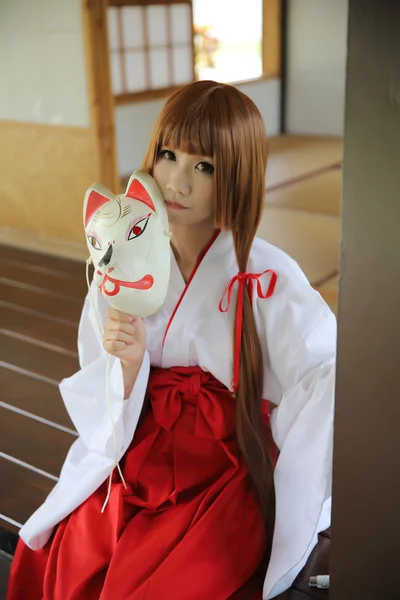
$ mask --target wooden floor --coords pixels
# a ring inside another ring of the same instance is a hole
[[[43,500],[55,483],[63,460],[76,434],[62,403],[58,389],[58,382],[64,377],[72,374],[79,368],[76,344],[77,326],[86,288],[84,264],[44,255],[36,255],[27,251],[1,246],[0,281],[0,477],[2,484],[0,498],[0,525],[16,530]]]
[[[57,382],[78,370],[76,341],[78,320],[86,291],[85,266],[86,251],[83,247],[72,255],[82,260],[71,260],[58,242],[53,248],[47,241],[45,250],[53,255],[17,249],[18,239],[14,236],[1,246],[0,278],[0,533],[17,533],[20,526],[43,501],[56,482],[64,457],[77,434],[62,404]],[[258,234],[285,250],[298,261],[311,282],[335,311],[337,306],[338,253],[340,229],[341,143],[338,139],[284,136],[271,141],[271,156],[268,168],[266,206]],[[9,568],[0,558],[0,600],[1,596],[1,571]],[[39,249],[36,241],[31,247]]]

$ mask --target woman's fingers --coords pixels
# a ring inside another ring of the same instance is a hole
[[[134,332],[134,336],[138,343],[141,344],[146,344],[146,331],[144,323],[142,319],[135,319],[133,322]]]
[[[119,321],[127,323],[131,323],[134,319],[131,315],[110,307],[107,312],[107,317],[112,320]]]
[[[115,341],[122,342],[127,345],[127,344],[131,344],[135,342],[135,339],[133,335],[124,331],[120,330],[113,330],[109,331],[104,331],[103,338],[104,342]]]
[[[116,340],[109,340],[103,342],[103,346],[106,351],[110,354],[114,355],[126,349],[127,345],[125,342],[123,342]]]
[[[104,326],[104,335],[108,338],[118,334],[119,333],[123,333],[129,336],[134,336],[136,329],[135,325],[129,323],[110,320],[107,320]]]
[[[103,333],[103,346],[106,351],[120,359],[125,364],[136,366],[141,363],[146,347],[146,332],[144,322],[140,319],[134,319],[132,316],[117,310],[110,307],[107,312],[107,318],[104,324]]]

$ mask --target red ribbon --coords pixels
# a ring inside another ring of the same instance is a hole
[[[150,399],[154,420],[167,431],[171,429],[180,416],[186,404],[186,410],[195,412],[194,435],[210,439],[222,440],[228,437],[234,428],[234,413],[231,392],[210,373],[202,371],[201,367],[174,367],[167,369],[153,368],[150,375],[149,386]]]
[[[274,292],[277,280],[277,275],[275,271],[269,269],[259,274],[249,273],[239,273],[231,279],[226,288],[219,304],[219,308],[220,312],[224,313],[228,311],[230,307],[232,294],[236,281],[239,284],[235,332],[234,349],[234,369],[232,385],[235,394],[238,388],[240,368],[240,355],[243,321],[243,296],[245,283],[247,283],[248,292],[251,300],[253,289],[253,282],[256,281],[256,289],[258,297],[265,299],[270,298]],[[264,292],[259,278],[266,274],[271,274],[269,284],[266,292]],[[223,303],[227,295],[227,306],[223,309]]]

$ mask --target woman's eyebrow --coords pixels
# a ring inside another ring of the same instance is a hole
[[[195,154],[197,155],[191,155],[194,156],[196,158],[197,158],[208,161],[209,162],[213,162],[214,159],[210,156],[206,155],[199,155]]]

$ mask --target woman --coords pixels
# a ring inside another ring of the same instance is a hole
[[[164,197],[172,233],[171,280],[163,308],[142,321],[106,307],[95,288],[97,311],[104,324],[103,340],[98,337],[94,315],[86,300],[79,329],[81,371],[60,385],[64,401],[80,435],[70,451],[55,489],[22,529],[11,578],[8,600],[128,599],[225,600],[244,590],[244,598],[272,598],[290,586],[315,545],[318,532],[329,526],[336,320],[318,293],[314,291],[295,262],[286,254],[255,236],[264,206],[267,141],[263,119],[251,100],[232,86],[210,82],[197,82],[179,89],[169,98],[158,119],[142,168],[152,174]],[[105,350],[112,355],[110,392],[126,489],[115,475],[108,507],[101,513],[107,478],[113,464],[112,435],[105,412]]]

